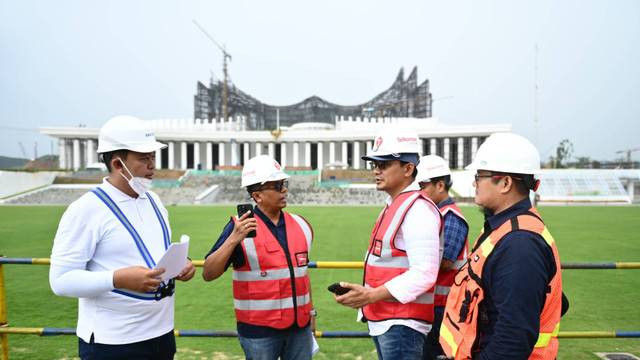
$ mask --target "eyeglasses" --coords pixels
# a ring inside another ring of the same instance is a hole
[[[496,174],[492,173],[486,174],[477,174],[477,172],[474,176],[474,179],[476,183],[482,178],[486,178],[499,179],[509,176],[514,179],[518,180],[522,180],[522,178],[511,175],[505,174]]]
[[[282,192],[284,188],[285,189],[288,189],[288,183],[287,179],[282,181],[273,183],[273,185],[269,186],[264,186],[260,187],[259,191],[266,190],[274,190],[278,192]]]
[[[372,160],[371,163],[373,169],[377,168],[381,170],[385,170],[392,165],[392,164],[394,160],[382,161],[376,160]]]

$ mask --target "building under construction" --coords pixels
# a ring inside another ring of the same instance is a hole
[[[429,80],[424,80],[419,86],[417,80],[417,67],[414,67],[407,79],[404,78],[404,71],[402,67],[391,87],[364,104],[348,106],[342,106],[327,101],[317,96],[312,96],[298,103],[286,106],[275,106],[264,103],[239,89],[233,84],[229,84],[228,91],[228,117],[243,116],[246,120],[248,130],[271,130],[276,128],[278,117],[281,126],[290,126],[297,123],[310,122],[334,123],[336,116],[353,117],[387,117],[410,118],[428,118],[432,116],[432,95],[429,90]],[[224,81],[212,82],[208,87],[200,82],[197,83],[197,93],[194,97],[194,119],[204,119],[223,118]]]

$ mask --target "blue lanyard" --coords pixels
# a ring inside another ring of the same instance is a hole
[[[136,230],[121,210],[109,196],[101,188],[96,188],[91,190],[98,198],[104,202],[107,207],[111,210],[116,217],[122,224],[132,237],[137,248],[149,268],[154,268],[156,264],[150,253]],[[160,223],[163,234],[165,250],[169,247],[170,243],[168,228],[160,211],[156,204],[149,193],[146,194]]]

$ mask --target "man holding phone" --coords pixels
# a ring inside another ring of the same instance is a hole
[[[249,204],[238,205],[238,216],[231,219],[206,257],[203,273],[204,281],[211,281],[221,276],[229,266],[233,265],[233,294],[239,341],[247,359],[261,360],[290,359],[311,359],[313,341],[311,325],[315,313],[311,300],[311,291],[308,274],[308,255],[313,237],[312,228],[303,217],[282,211],[287,204],[288,175],[283,172],[278,162],[266,155],[261,155],[248,160],[242,171],[242,187],[246,188],[253,201],[258,205],[254,208]]]
[[[369,331],[376,347],[379,359],[421,359],[426,336],[430,330],[434,315],[434,287],[439,269],[441,242],[440,238],[441,224],[441,215],[434,203],[421,193],[415,180],[420,149],[418,138],[414,131],[390,128],[386,128],[375,138],[373,148],[362,159],[372,161],[377,190],[386,192],[389,196],[374,226],[365,260],[364,285],[341,282],[340,286],[350,290],[344,294],[336,296],[336,301],[341,304],[359,310],[359,317],[368,322]]]

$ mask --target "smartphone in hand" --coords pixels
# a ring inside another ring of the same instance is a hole
[[[337,295],[343,295],[350,291],[351,289],[343,287],[338,283],[333,283],[335,284],[331,284],[328,288],[329,291],[332,292]]]
[[[244,203],[246,204],[238,204],[237,206],[237,210],[238,218],[239,218],[245,214],[245,213],[250,212],[249,218],[253,218],[254,214],[253,205],[248,203]],[[246,237],[249,238],[253,238],[257,235],[255,230],[254,230],[250,232],[249,232]]]

